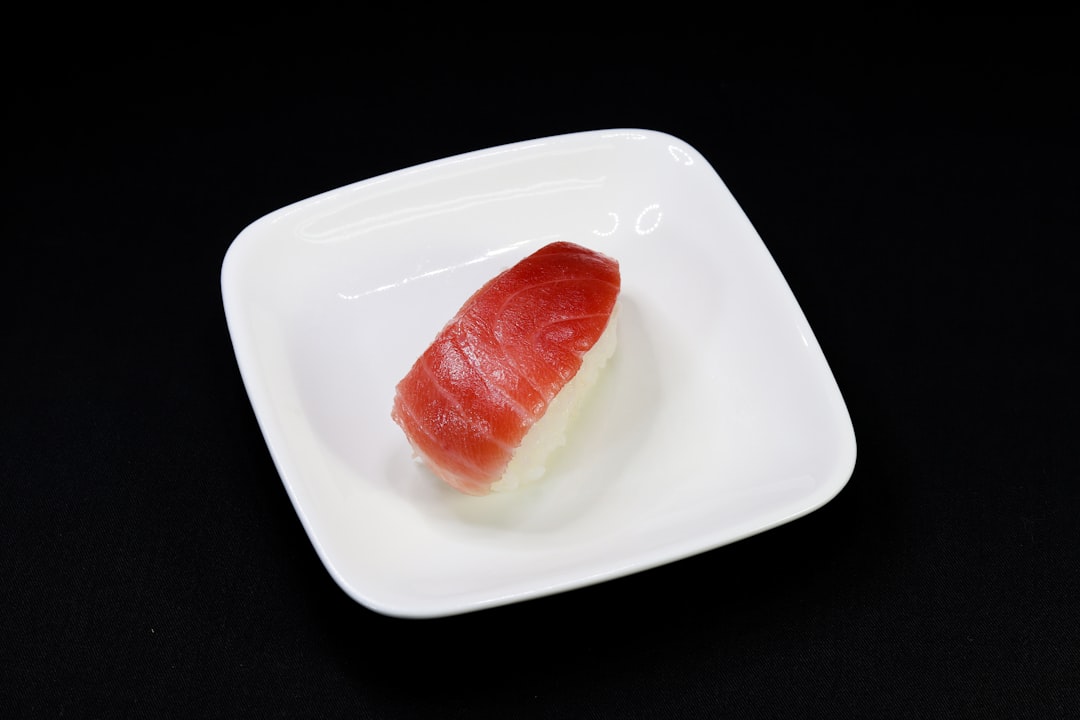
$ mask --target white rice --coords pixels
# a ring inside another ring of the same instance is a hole
[[[566,443],[566,431],[598,379],[601,371],[615,351],[617,341],[616,328],[619,305],[615,304],[607,326],[592,348],[583,357],[581,367],[577,373],[550,402],[546,411],[532,426],[515,452],[501,478],[492,484],[490,489],[494,492],[503,492],[515,489],[524,484],[535,481],[545,474],[547,461],[552,452]]]

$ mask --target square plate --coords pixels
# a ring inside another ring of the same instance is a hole
[[[832,499],[850,479],[857,451],[848,410],[808,322],[763,242],[712,166],[688,143],[660,131],[615,129],[568,134],[476,151],[365,180],[287,206],[252,223],[235,238],[224,259],[221,276],[224,308],[241,376],[275,465],[314,548],[337,583],[356,601],[382,614],[416,618],[452,615],[561,592],[658,566],[750,536],[811,512]],[[493,275],[555,238],[569,240],[617,258],[623,277],[618,349],[543,480],[515,492],[476,498],[453,491],[412,460],[410,445],[390,417],[395,385],[468,296]]]

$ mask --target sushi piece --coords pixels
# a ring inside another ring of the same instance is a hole
[[[565,430],[584,396],[615,349],[617,309],[622,280],[617,260],[577,244],[561,241],[544,246],[481,286],[449,321],[397,386],[391,415],[411,443],[414,456],[448,484],[469,496],[510,489],[543,476],[548,455],[565,441]]]

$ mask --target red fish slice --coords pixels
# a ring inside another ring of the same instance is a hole
[[[501,477],[526,434],[545,413],[553,399],[578,372],[584,355],[594,346],[609,324],[622,285],[618,261],[597,252],[569,242],[555,242],[543,247],[495,277],[471,296],[398,384],[391,418],[402,427],[416,454],[443,480],[464,493],[484,496]]]

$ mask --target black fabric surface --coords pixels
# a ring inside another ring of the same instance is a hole
[[[1077,297],[1073,251],[1079,235],[1077,74],[1070,18],[865,29],[857,36],[730,29],[684,36],[676,25],[631,37],[522,37],[487,48],[479,36],[446,38],[416,65],[408,61],[437,38],[401,34],[395,44],[374,47],[350,31],[280,16],[243,25],[187,29],[178,40],[82,37],[78,44],[37,29],[42,50],[7,66],[3,393],[0,438],[0,715],[5,717],[740,718],[1067,718],[1080,713],[1080,464],[1077,460]],[[218,274],[228,245],[247,224],[280,206],[363,178],[471,150],[562,133],[616,127],[650,128],[680,136],[710,160],[759,231],[806,313],[848,403],[858,442],[857,468],[845,489],[822,509],[774,530],[664,567],[553,597],[438,620],[402,620],[376,614],[352,601],[322,568],[272,464],[240,379],[223,315]]]

